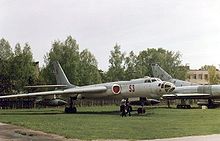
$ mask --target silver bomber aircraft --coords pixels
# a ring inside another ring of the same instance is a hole
[[[129,81],[121,81],[105,83],[92,85],[82,86],[76,86],[71,84],[67,78],[63,70],[58,62],[54,62],[54,71],[57,81],[57,85],[49,85],[31,86],[28,87],[55,87],[59,88],[58,90],[41,92],[30,93],[18,94],[12,95],[0,96],[0,99],[11,98],[34,97],[38,98],[39,96],[41,99],[37,101],[41,103],[46,103],[47,105],[54,106],[63,105],[67,104],[66,99],[69,106],[65,108],[65,112],[70,113],[75,113],[77,110],[73,102],[78,99],[104,99],[102,98],[109,99],[121,99],[133,97],[137,97],[158,98],[162,96],[162,94],[168,93],[172,92],[175,88],[173,84],[169,82],[163,81],[157,78],[151,78],[149,77],[131,80]]]
[[[170,94],[164,94],[162,97],[162,98],[170,100],[175,99],[181,99],[181,104],[179,104],[178,103],[177,108],[191,108],[191,106],[186,104],[185,100],[188,99],[202,99],[207,101],[200,101],[196,104],[201,105],[205,105],[209,108],[213,108],[219,105],[220,103],[216,101],[213,101],[213,99],[219,99],[220,97],[220,85],[200,85],[198,84],[172,78],[170,75],[157,64],[151,64],[154,77],[156,77],[160,78],[165,81],[168,81],[174,84],[175,84],[176,87],[174,91]]]

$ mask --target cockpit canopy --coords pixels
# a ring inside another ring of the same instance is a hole
[[[161,83],[162,80],[158,78],[151,77],[147,76],[143,77],[145,78],[133,79],[131,81],[135,82],[139,83],[137,82],[142,83],[152,83],[158,81],[160,81]]]
[[[149,77],[145,79],[144,83],[150,83],[158,81],[163,81],[161,80],[162,79]]]

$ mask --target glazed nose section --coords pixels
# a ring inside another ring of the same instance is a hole
[[[165,90],[166,93],[170,93],[170,92],[174,91],[175,87],[175,85],[169,82],[163,82],[161,86],[161,88]]]

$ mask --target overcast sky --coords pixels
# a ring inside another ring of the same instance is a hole
[[[121,46],[121,50],[128,53],[133,50],[137,54],[141,51],[150,48],[158,48],[160,47],[177,52],[178,50],[182,55],[183,64],[190,64],[191,68],[198,68],[206,64],[210,65],[215,64],[219,69],[220,59],[220,0],[0,0],[0,38],[4,38],[10,42],[13,47],[17,42],[23,44],[27,42],[31,45],[35,61],[40,61],[41,67],[43,64],[43,56],[50,50],[52,42],[58,39],[64,41],[69,34],[76,40],[80,46],[80,50],[87,48],[94,54],[99,64],[100,69],[107,70],[109,64],[108,61],[110,55],[110,51],[117,42]]]

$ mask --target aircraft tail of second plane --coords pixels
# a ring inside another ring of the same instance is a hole
[[[152,72],[153,72],[153,76],[161,79],[165,81],[168,81],[173,78],[164,70],[157,64],[151,64]]]

